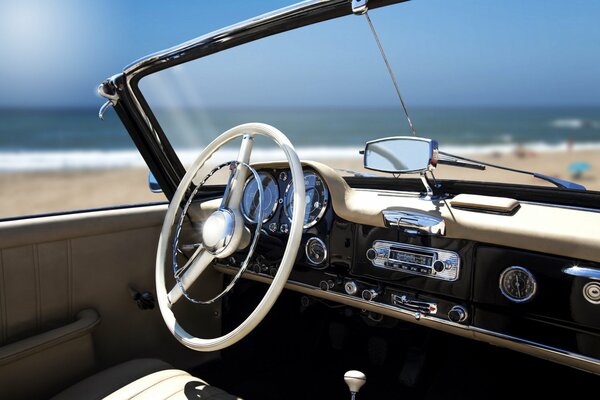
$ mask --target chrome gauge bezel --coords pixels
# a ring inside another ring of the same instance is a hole
[[[326,262],[328,254],[328,249],[326,245],[323,240],[318,237],[314,236],[309,238],[306,242],[305,247],[305,255],[308,262],[311,266],[318,267],[326,267]],[[319,262],[315,262],[311,257],[309,253],[309,246],[312,241],[318,242],[322,247],[324,251],[323,259]]]
[[[323,194],[324,196],[322,204],[318,214],[317,215],[314,220],[309,222],[303,226],[304,230],[310,228],[317,224],[323,217],[327,209],[329,200],[329,193],[328,188],[325,182],[321,176],[312,170],[307,170],[309,171],[304,171],[303,177],[305,178],[307,174],[313,174],[322,182],[324,190]],[[290,189],[293,187],[293,183],[291,180],[287,185],[284,193],[283,204],[284,211],[287,218],[291,223],[291,219],[287,205],[289,201],[287,201]]]
[[[264,175],[268,175],[270,179],[274,182],[277,192],[275,198],[274,204],[271,211],[263,217],[263,224],[270,220],[273,216],[277,210],[279,203],[280,196],[279,185],[277,180],[273,175],[268,172],[264,171],[257,171],[259,176]],[[251,175],[244,184],[242,195],[242,199],[240,205],[240,210],[242,215],[247,222],[252,224],[256,224],[257,222],[249,217],[246,212],[244,205],[244,201],[247,185],[255,178]]]
[[[523,303],[528,301],[532,299],[536,295],[537,291],[537,282],[533,274],[527,269],[523,267],[519,266],[511,266],[502,271],[499,280],[499,288],[504,297],[511,301],[515,303]],[[528,296],[521,299],[513,297],[504,287],[504,279],[508,273],[509,273],[514,271],[520,271],[526,274],[528,278],[531,282],[533,288],[531,292]]]

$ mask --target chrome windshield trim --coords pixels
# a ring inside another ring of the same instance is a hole
[[[349,2],[346,0],[308,0],[303,2],[298,3],[270,12],[260,15],[198,37],[164,50],[149,55],[135,61],[124,68],[123,72],[127,75],[134,75],[138,73],[146,67],[156,62],[179,56],[193,48],[206,43],[216,41],[227,41],[230,36],[234,33],[256,27],[274,20],[288,18],[296,14],[319,8],[327,4],[344,4]]]

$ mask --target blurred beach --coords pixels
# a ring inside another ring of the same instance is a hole
[[[166,201],[164,195],[151,193],[147,187],[147,169],[138,167],[96,170],[74,171],[18,172],[0,174],[0,187],[3,193],[0,197],[0,218],[29,214],[55,212],[74,209],[105,207],[111,205]],[[579,160],[589,160],[591,167],[589,173],[584,173],[576,182],[584,185],[587,189],[600,191],[600,150],[553,151],[549,152],[530,152],[525,158],[521,153],[471,155],[474,159],[506,165],[516,168],[531,170],[563,179],[573,178],[566,172],[570,164]],[[515,183],[545,186],[553,186],[549,183],[526,175],[516,174],[489,168],[485,172],[442,165],[434,172],[437,179],[491,180],[497,182]],[[358,155],[352,159],[335,158],[331,160],[321,159],[316,160],[337,168],[348,169],[366,172],[362,168],[362,160]]]
[[[116,116],[104,122],[97,121],[95,110],[0,110],[0,218],[138,203],[164,201],[164,195],[151,193],[147,187],[147,168]],[[600,190],[600,109],[431,109],[415,109],[414,116],[418,134],[439,140],[440,150],[487,162],[540,173],[583,184],[588,190]],[[223,131],[240,123],[255,120],[267,122],[279,128],[290,137],[302,159],[319,161],[336,168],[367,173],[362,167],[362,157],[358,152],[367,140],[382,137],[407,134],[398,110],[377,110],[362,114],[344,110],[313,110],[299,109],[294,112],[278,110],[222,110],[209,113],[174,113],[158,110],[157,115],[165,131],[177,133],[170,137],[184,165],[191,163],[204,145]],[[545,186],[553,186],[547,182],[532,177],[489,168],[483,171],[441,165],[434,172],[437,179],[477,180]],[[279,160],[283,154],[271,147],[256,146],[252,161]],[[234,146],[224,150],[212,164],[235,158],[238,149]],[[182,119],[189,130],[181,133]]]

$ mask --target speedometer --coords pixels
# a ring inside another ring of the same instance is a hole
[[[306,206],[304,224],[305,229],[313,226],[321,219],[325,212],[327,207],[329,195],[327,188],[321,178],[315,173],[311,171],[304,171],[304,179],[306,195]],[[287,217],[290,221],[293,213],[293,203],[294,191],[293,182],[290,181],[286,189],[285,196],[285,212]]]
[[[279,190],[276,180],[268,173],[258,172],[263,188],[262,211],[263,223],[269,220],[275,212],[277,207],[279,196]],[[241,207],[242,213],[247,220],[253,223],[257,223],[257,213],[259,205],[259,195],[258,184],[255,178],[251,177],[247,182],[244,189]]]

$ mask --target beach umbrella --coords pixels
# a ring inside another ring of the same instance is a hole
[[[589,164],[590,163],[578,161],[580,162],[575,162],[570,164],[568,168],[569,171],[574,178],[580,178],[583,173],[591,169],[591,165]]]

